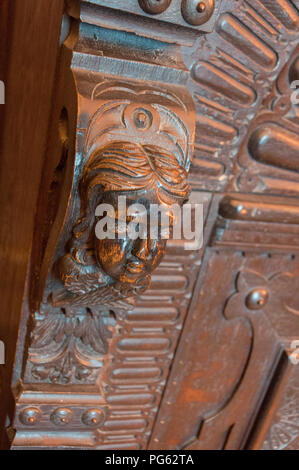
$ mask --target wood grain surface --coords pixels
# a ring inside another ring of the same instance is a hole
[[[1,113],[6,112],[1,128],[0,181],[0,259],[1,285],[0,335],[6,346],[6,365],[1,367],[1,396],[0,427],[2,431],[1,448],[6,448],[8,444],[4,430],[6,413],[12,403],[9,388],[17,338],[19,321],[32,242],[34,218],[42,165],[46,147],[50,113],[55,73],[61,23],[64,4],[62,0],[16,0],[12,2],[4,0],[0,6],[1,30],[1,42],[4,46],[1,53],[2,70],[6,88],[6,105],[2,106]]]

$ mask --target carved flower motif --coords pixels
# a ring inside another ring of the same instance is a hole
[[[241,271],[238,275],[236,282],[236,293],[232,295],[227,304],[225,311],[225,315],[228,319],[240,317],[240,313],[244,312],[244,305],[248,311],[259,311],[265,307],[269,298],[269,293],[267,287],[267,281],[263,276],[252,271]]]
[[[225,310],[225,316],[229,319],[238,317],[243,313],[244,315],[261,314],[265,314],[272,325],[273,330],[276,332],[283,342],[288,338],[298,337],[299,333],[299,279],[297,273],[279,272],[267,278],[253,271],[246,270],[239,272],[236,282],[236,288],[237,292],[231,296],[227,303]]]

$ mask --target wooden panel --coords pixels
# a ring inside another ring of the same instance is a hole
[[[292,353],[291,343],[299,336],[298,256],[294,254],[297,250],[298,224],[281,226],[278,222],[292,211],[292,207],[285,205],[285,200],[270,198],[263,204],[255,197],[235,196],[221,199],[220,212],[227,217],[225,221],[220,216],[216,223],[210,245],[206,250],[201,272],[178,349],[150,444],[151,449],[235,450],[245,448],[286,448],[298,438],[298,400],[295,393],[299,370],[286,356]],[[253,422],[255,424],[254,439],[247,443]],[[279,245],[285,234],[289,236],[287,246]],[[234,213],[233,207],[242,207],[243,213],[239,214]],[[275,432],[275,418],[279,423],[280,432]],[[298,211],[299,205],[294,203],[293,209]],[[288,404],[288,394],[292,396]],[[279,207],[280,217],[276,214]],[[277,415],[271,418],[275,410]],[[287,423],[289,415],[291,422]]]

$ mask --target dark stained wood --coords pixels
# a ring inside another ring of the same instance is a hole
[[[63,5],[63,0],[14,0],[13,2],[1,1],[0,14],[4,27],[1,31],[1,40],[4,39],[4,49],[1,42],[1,58],[6,65],[6,91],[5,120],[2,129],[0,168],[0,242],[1,251],[0,264],[1,279],[0,290],[1,300],[0,323],[0,335],[6,346],[6,365],[2,366],[1,427],[2,433],[1,448],[8,446],[4,425],[5,416],[8,410],[12,413],[12,399],[10,391],[10,384],[21,310],[25,287],[26,274],[29,266],[35,212],[42,165],[46,147],[56,65]],[[4,53],[10,60],[5,60]]]
[[[16,1],[9,53],[7,112],[4,128],[0,219],[3,223],[0,245],[3,249],[3,314],[1,318],[4,339],[9,342],[6,375],[2,383],[8,388],[17,334],[18,340],[13,381],[15,404],[13,449],[43,448],[208,450],[212,449],[298,449],[299,433],[298,357],[299,335],[299,202],[299,116],[291,82],[298,79],[298,0],[233,1],[157,0],[69,0],[65,25],[70,24],[70,32],[57,55],[62,4],[54,1],[47,11],[42,3],[30,12]],[[150,203],[162,202],[167,209],[174,202],[182,204],[188,193],[187,176],[192,189],[191,201],[203,205],[203,246],[185,251],[185,240],[152,241],[147,233],[146,241],[100,240],[94,235],[98,219],[93,210],[99,202],[110,203],[116,210],[119,194],[125,194],[130,202],[145,202],[148,215]],[[29,38],[20,43],[31,12]],[[43,42],[31,42],[42,30]]]

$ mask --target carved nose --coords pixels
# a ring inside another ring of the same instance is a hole
[[[150,241],[148,238],[146,239],[140,239],[138,245],[134,251],[134,253],[133,254],[140,259],[144,261],[146,261],[149,257],[151,252]]]

